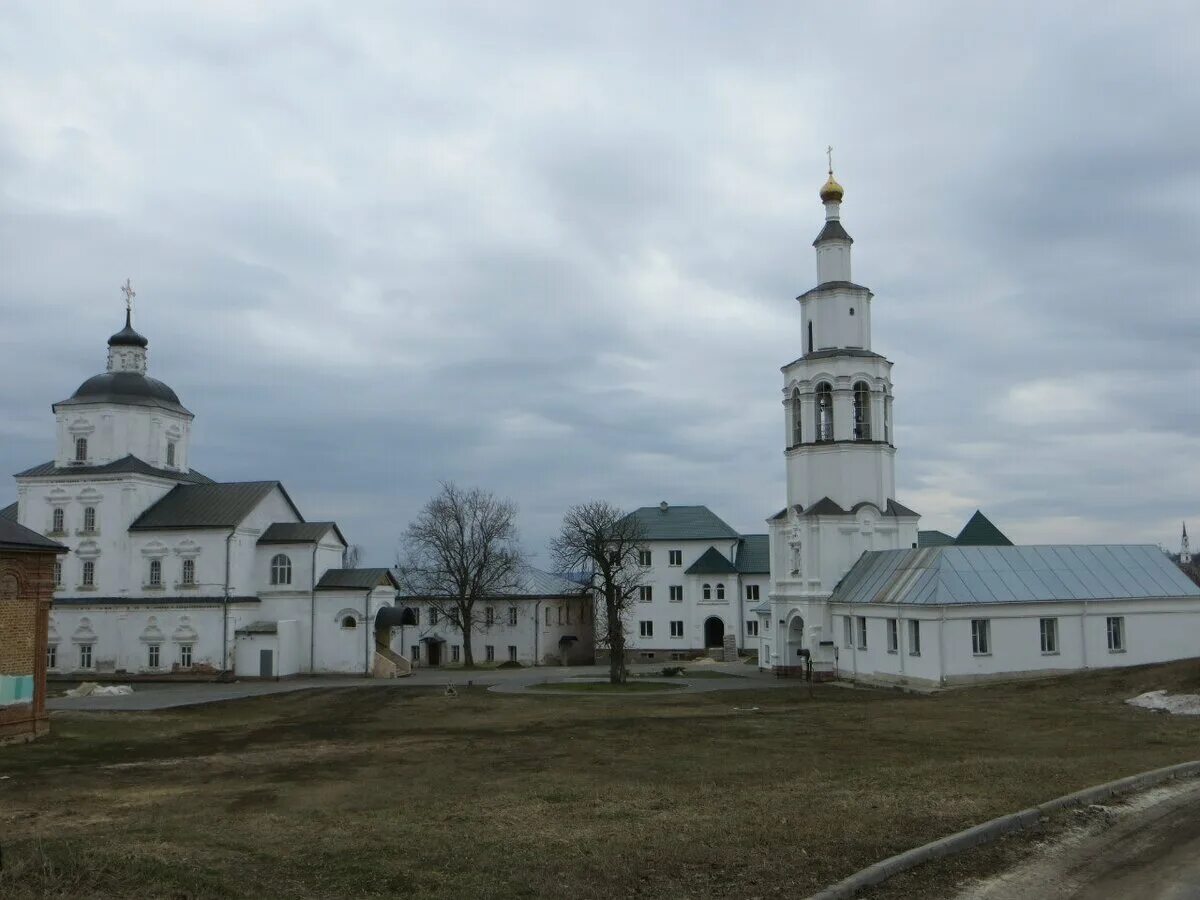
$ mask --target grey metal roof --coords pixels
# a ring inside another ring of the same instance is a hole
[[[393,587],[399,586],[392,572],[386,568],[358,568],[354,569],[332,568],[325,571],[316,585],[317,590],[367,590],[388,583]]]
[[[771,609],[769,601],[764,601],[764,602],[753,608],[749,611],[759,615],[770,615]]]
[[[769,535],[765,534],[744,535],[739,545],[735,563],[738,571],[745,574],[769,574]]]
[[[685,570],[685,574],[692,575],[713,575],[736,574],[738,570],[724,555],[714,547],[710,546],[692,565]]]
[[[0,509],[0,519],[8,519],[14,521],[16,521],[18,517],[18,502],[14,500],[14,502]]]
[[[692,540],[737,539],[741,535],[704,506],[667,506],[665,510],[660,506],[638,508],[628,515],[640,522],[645,540]]]
[[[331,521],[324,522],[295,522],[273,523],[266,528],[258,540],[257,544],[318,543],[331,529],[335,532],[343,544],[348,544],[336,523]]]
[[[70,398],[53,404],[52,409],[102,403],[108,403],[159,408],[182,414],[190,418],[194,415],[182,406],[176,393],[163,382],[136,372],[108,372],[93,376],[81,384]]]
[[[839,290],[846,290],[865,291],[868,293],[872,293],[869,288],[849,281],[831,281],[824,282],[798,296],[798,300],[815,294]]]
[[[236,634],[276,634],[278,630],[278,623],[273,621],[257,621],[248,624],[240,628],[236,629]]]
[[[214,483],[211,478],[195,470],[187,472],[155,467],[132,455],[128,455],[120,459],[99,466],[73,466],[59,467],[51,460],[17,473],[14,478],[51,476],[55,477],[68,476],[87,476],[111,474],[144,474],[186,483],[207,484]]]
[[[13,519],[5,517],[0,517],[0,551],[7,550],[26,552],[50,552],[63,553],[68,552],[68,548],[26,527],[19,524]]]
[[[1200,590],[1157,547],[1150,545],[1047,545],[1043,546],[943,546],[864,553],[839,584],[831,597],[831,602],[936,605],[948,605],[1178,597],[1200,598]]]
[[[920,530],[918,533],[918,547],[945,546],[953,546],[955,541],[954,537],[939,530]]]
[[[510,589],[497,592],[494,596],[501,598],[506,598],[575,597],[587,592],[590,584],[590,576],[586,582],[544,571],[526,564],[517,571],[513,585]],[[411,580],[406,583],[406,597],[418,599],[429,594],[421,592],[419,583],[415,587]]]
[[[278,481],[246,482],[177,485],[156,503],[143,512],[129,530],[147,530],[185,528],[231,528],[241,523],[260,501],[272,491],[278,488],[301,521],[302,517]]]
[[[853,240],[841,223],[839,219],[828,219],[817,237],[813,242],[813,247],[826,240],[844,240],[853,244]]]
[[[82,607],[105,606],[220,606],[224,601],[223,595],[210,595],[163,596],[159,595],[138,597],[122,596],[106,596],[100,597],[91,595],[71,597],[55,597],[53,602],[55,607],[69,606]],[[235,604],[260,603],[260,598],[253,595],[231,596],[229,602]]]

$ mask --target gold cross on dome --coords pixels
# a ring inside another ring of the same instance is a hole
[[[128,277],[120,289],[125,296],[126,308],[131,311],[133,298],[137,295],[132,287],[130,279]]]
[[[827,148],[828,168],[828,172],[831,177],[832,175],[832,147],[830,144]]]

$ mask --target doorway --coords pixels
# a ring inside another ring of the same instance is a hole
[[[789,621],[787,636],[788,659],[785,665],[800,665],[800,652],[804,647],[804,621],[802,617],[796,616]]]
[[[426,653],[427,657],[427,664],[432,667],[441,666],[441,657],[442,643],[433,641],[427,643]]]
[[[723,647],[723,643],[725,631],[724,623],[719,617],[713,616],[705,620],[704,629],[705,648],[718,648]]]

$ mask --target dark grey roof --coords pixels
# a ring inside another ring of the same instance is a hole
[[[739,545],[736,560],[736,566],[738,571],[745,574],[769,574],[769,535],[765,534],[744,535]]]
[[[177,485],[156,503],[143,512],[129,530],[146,530],[188,528],[231,528],[241,523],[260,501],[275,489],[279,489],[299,519],[304,520],[278,481],[198,484]]]
[[[278,623],[273,621],[255,621],[237,629],[235,634],[276,634],[278,630]]]
[[[69,606],[86,607],[103,606],[219,606],[224,603],[223,595],[145,596],[141,597],[119,596],[99,596],[87,595],[72,597],[54,597],[54,607]],[[238,604],[257,603],[261,600],[252,594],[245,596],[231,596],[228,602]]]
[[[809,516],[816,515],[845,515],[849,512],[843,508],[830,498],[826,496],[803,511],[803,515]]]
[[[737,539],[740,534],[704,506],[668,506],[665,510],[660,506],[639,508],[628,515],[637,520],[641,526],[644,540],[690,540]]]
[[[878,509],[872,501],[863,501],[856,504],[850,511],[843,508],[829,497],[824,497],[805,510],[796,507],[797,513],[803,515],[849,515],[858,511],[862,506],[869,506]],[[880,514],[896,517],[918,517],[919,514],[892,499],[888,499],[885,509],[879,510]]]
[[[496,593],[495,597],[515,599],[547,597],[574,597],[586,592],[589,588],[591,580],[590,576],[583,573],[572,573],[573,578],[548,572],[526,565],[518,570],[511,588]],[[419,583],[415,587],[410,576],[405,588],[408,592],[404,596],[414,599],[430,596],[427,592],[422,594]]]
[[[67,547],[55,542],[7,517],[0,517],[0,551],[9,550],[27,552],[57,552],[64,553],[68,551]]]
[[[831,240],[844,240],[853,244],[853,240],[842,225],[839,219],[828,219],[817,237],[813,242],[813,247],[824,241]]]
[[[16,521],[18,517],[18,502],[14,501],[13,503],[0,509],[0,519],[7,519]]]
[[[901,517],[905,516],[914,517],[919,517],[919,513],[916,512],[892,499],[888,498],[887,505],[886,514]]]
[[[192,413],[182,406],[175,392],[161,381],[136,372],[110,372],[93,376],[82,383],[70,398],[53,404],[52,408],[56,411],[60,408],[105,403],[150,407],[163,409],[193,417]]]
[[[318,543],[331,529],[335,532],[343,544],[348,544],[335,522],[296,522],[274,523],[268,526],[258,540],[257,544]]]
[[[124,328],[110,337],[108,341],[108,346],[135,346],[143,348],[148,347],[148,340],[133,328],[131,322],[131,311],[127,309]]]
[[[870,358],[887,360],[887,358],[873,351],[857,348],[827,348],[813,351],[781,367],[781,372],[798,362],[839,357]]]
[[[1012,542],[978,509],[969,520],[954,540],[955,544],[959,546],[1011,546]]]
[[[709,547],[692,565],[685,570],[685,574],[692,575],[712,575],[735,574],[738,570],[729,560],[714,547]]]
[[[1192,583],[1158,548],[1150,545],[1050,545],[1042,546],[946,546],[864,553],[834,590],[832,602],[944,605],[1181,597],[1200,598],[1200,587]]]
[[[815,294],[828,292],[838,290],[846,290],[861,291],[872,294],[869,288],[849,281],[831,281],[824,282],[798,296],[796,299],[799,300]]]
[[[72,466],[60,467],[49,461],[18,473],[14,477],[63,476],[85,476],[134,473],[154,476],[181,482],[201,484],[213,484],[212,479],[195,470],[185,472],[169,469],[157,468],[132,455],[128,455],[120,459],[106,464],[95,466]]]
[[[338,568],[326,570],[316,585],[318,590],[340,590],[344,589],[365,590],[388,583],[393,587],[398,587],[398,583],[392,572],[386,568],[367,568],[349,569]]]
[[[945,546],[952,546],[954,543],[954,537],[938,530],[922,530],[918,532],[918,547]]]

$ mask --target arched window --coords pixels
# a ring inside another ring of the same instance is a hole
[[[702,587],[702,598],[706,600],[711,599],[711,586],[708,584],[704,584]]]
[[[86,587],[93,587],[95,583],[95,563],[91,560],[83,561],[82,570],[82,585]]]
[[[195,560],[189,558],[182,561],[182,573],[181,582],[185,585],[193,585],[196,583],[195,572]]]
[[[289,585],[292,581],[292,565],[289,557],[284,554],[277,554],[272,558],[270,566],[270,583],[273,585]]]
[[[799,390],[795,389],[791,399],[792,425],[792,446],[796,446],[802,444],[802,431],[801,402]]]
[[[54,508],[52,515],[52,531],[56,533],[62,533],[65,529],[65,514],[63,508]]]
[[[86,437],[77,437],[75,441],[75,462],[78,463],[86,462],[88,455],[88,442]]]
[[[94,532],[96,529],[96,511],[94,507],[89,506],[84,509],[83,522],[83,530],[86,532]]]
[[[176,446],[174,441],[168,441],[166,448],[166,464],[173,467],[175,464]]]
[[[148,584],[152,586],[161,586],[162,582],[162,564],[160,559],[154,559],[149,562]]]
[[[352,615],[345,615],[341,621],[341,627],[344,629],[355,629],[357,626],[357,619]]]
[[[716,587],[716,599],[720,600],[725,599],[725,585],[722,583],[718,583]]]
[[[832,386],[827,382],[822,382],[817,385],[816,392],[816,420],[817,430],[816,441],[821,442],[826,442],[834,440],[834,416]]]
[[[868,384],[862,380],[854,384],[854,439],[860,441],[871,441],[871,428],[870,415],[871,393]]]

